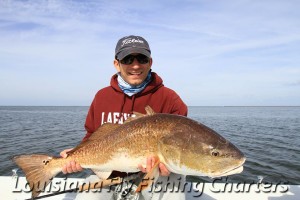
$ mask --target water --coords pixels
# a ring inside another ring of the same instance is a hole
[[[240,148],[247,158],[243,173],[222,179],[221,181],[250,183],[257,182],[259,175],[263,177],[265,181],[275,183],[300,184],[300,107],[189,107],[189,117],[201,122],[215,130]],[[85,134],[84,125],[88,107],[0,107],[0,175],[10,176],[13,172],[11,170],[17,167],[11,160],[12,157],[19,154],[44,153],[58,156],[60,151],[67,148],[73,147],[78,144]],[[92,172],[87,171],[67,176],[76,177],[85,177]],[[190,180],[195,181],[199,179],[191,176]],[[213,181],[207,178],[201,179],[207,181]],[[21,171],[19,174],[23,175]]]

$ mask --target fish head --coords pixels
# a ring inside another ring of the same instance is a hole
[[[169,170],[175,173],[198,176],[221,177],[242,172],[243,168],[243,164],[245,161],[245,155],[235,146],[223,137],[211,129],[199,123],[192,122],[194,123],[187,123],[183,125],[179,125],[174,129],[173,133],[160,139],[159,142],[158,147],[161,159]]]

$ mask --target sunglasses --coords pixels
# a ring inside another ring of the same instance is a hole
[[[145,64],[149,62],[149,58],[146,56],[142,54],[139,54],[135,55],[129,55],[123,58],[120,62],[123,64],[127,65],[132,64],[135,58],[136,58],[139,63],[141,64]]]

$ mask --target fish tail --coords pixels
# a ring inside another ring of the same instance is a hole
[[[44,191],[47,185],[56,174],[60,171],[62,170],[57,167],[56,167],[51,163],[52,159],[56,159],[52,157],[47,155],[34,154],[32,155],[26,155],[14,156],[13,161],[22,169],[25,174],[28,183],[32,192],[32,197],[34,198],[38,196],[40,192]]]

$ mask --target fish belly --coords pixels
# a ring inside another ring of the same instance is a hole
[[[110,172],[114,170],[124,172],[136,172],[140,171],[138,167],[140,165],[141,165],[146,168],[146,160],[145,156],[134,156],[130,155],[127,153],[123,152],[119,152],[111,156],[105,163],[97,164],[98,163],[93,164],[81,165],[85,168],[96,169],[100,171],[106,172]]]

